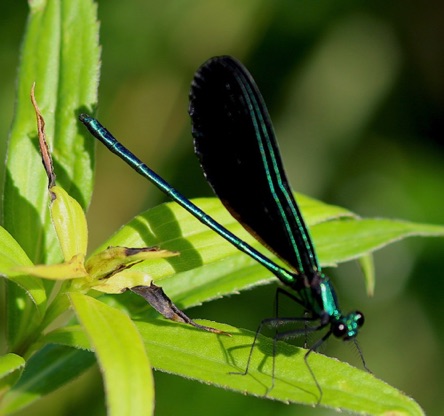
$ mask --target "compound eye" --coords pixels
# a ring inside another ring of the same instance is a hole
[[[339,338],[343,338],[346,334],[347,330],[346,325],[340,322],[337,322],[334,326],[332,331],[335,337]]]
[[[364,315],[361,312],[357,311],[355,313],[355,321],[357,325],[359,328],[362,327],[365,321]]]

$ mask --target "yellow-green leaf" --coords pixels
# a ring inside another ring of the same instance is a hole
[[[72,304],[84,330],[90,340],[98,360],[104,380],[108,412],[109,416],[129,415],[134,416],[146,416],[152,414],[154,409],[154,390],[151,366],[142,340],[134,324],[127,315],[90,297],[76,293],[70,294]]]
[[[54,196],[51,205],[51,216],[63,254],[65,261],[69,261],[75,256],[81,254],[85,256],[87,248],[88,234],[86,218],[82,208],[78,202],[67,194],[60,186],[54,186],[49,190]]]
[[[110,294],[116,294],[121,293],[127,289],[136,286],[150,286],[152,279],[148,274],[138,271],[126,270],[122,272],[117,273],[106,279],[100,280],[98,284],[91,287],[95,290]]]
[[[6,162],[3,204],[4,227],[11,233],[34,263],[54,263],[60,261],[60,252],[47,208],[48,204],[47,179],[38,150],[35,114],[29,99],[31,84],[36,83],[36,97],[45,120],[46,137],[53,156],[58,183],[86,208],[89,203],[92,191],[94,160],[94,144],[79,128],[75,115],[79,108],[94,108],[97,101],[98,76],[100,64],[98,38],[97,3],[92,0],[72,1],[46,0],[42,1],[28,1],[30,10],[21,49],[21,61],[18,71],[16,107],[9,138]]]
[[[84,267],[84,257],[82,253],[78,255],[73,257],[70,261],[58,264],[52,265],[39,265],[28,267],[23,267],[19,269],[24,273],[27,273],[35,276],[47,279],[56,280],[67,280],[77,278],[83,278],[88,276],[88,275]]]

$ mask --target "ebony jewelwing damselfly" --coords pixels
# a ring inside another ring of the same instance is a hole
[[[322,272],[309,232],[294,198],[284,171],[272,125],[265,103],[253,78],[241,63],[229,56],[211,58],[199,68],[194,77],[191,88],[189,113],[191,117],[195,150],[207,180],[217,195],[236,220],[268,249],[273,252],[287,264],[288,268],[282,267],[240,239],[210,217],[160,177],[121,144],[95,119],[83,113],[79,118],[92,134],[140,174],[149,180],[181,206],[240,250],[253,258],[275,275],[291,292],[280,290],[303,307],[306,316],[295,318],[271,318],[263,320],[257,334],[264,324],[275,327],[297,321],[305,322],[304,328],[277,333],[274,340],[285,339],[327,328],[327,332],[313,344],[305,355],[305,361],[322,396],[322,391],[307,361],[309,354],[317,348],[332,335],[343,340],[354,340],[364,322],[363,313],[356,311],[344,315],[338,305],[335,291],[329,278]],[[247,373],[251,355],[251,350],[247,365]],[[307,322],[317,322],[310,327]]]

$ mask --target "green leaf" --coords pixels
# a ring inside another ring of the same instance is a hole
[[[62,188],[58,186],[53,186],[50,191],[54,196],[50,207],[52,220],[64,258],[65,262],[69,262],[75,256],[79,255],[86,256],[88,237],[88,229],[85,215],[79,203],[73,198]]]
[[[91,109],[96,104],[99,64],[98,25],[96,18],[96,4],[91,0],[76,2],[61,2],[57,0],[48,0],[37,2],[29,2],[31,10],[22,47],[18,81],[17,104],[8,146],[3,204],[4,226],[16,239],[34,263],[54,263],[60,260],[60,252],[49,216],[48,203],[47,181],[38,150],[35,115],[29,99],[31,84],[36,81],[36,97],[46,122],[47,139],[53,154],[57,180],[63,188],[79,201],[84,209],[91,198],[93,174],[93,141],[84,138],[78,127],[76,114],[87,107]]]
[[[20,376],[21,373],[25,365],[25,360],[21,357],[15,354],[10,353],[0,357],[0,394],[14,384]]]
[[[103,375],[107,399],[108,415],[148,415],[154,412],[154,391],[153,378],[149,361],[141,338],[134,324],[127,315],[88,296],[70,293],[71,300],[76,313],[93,346]]]
[[[244,372],[255,333],[208,321],[199,322],[232,334],[232,337],[218,336],[186,326],[159,319],[148,322],[135,322],[144,341],[146,348],[150,355],[152,364],[158,370],[246,394],[287,402],[317,405],[320,398],[320,394],[315,382],[306,365],[304,356],[307,351],[282,342],[278,342],[273,389],[272,363],[273,340],[262,336],[258,338],[247,375],[233,374]],[[388,385],[369,373],[320,354],[312,352],[309,357],[309,364],[322,390],[321,406],[372,415],[390,414],[397,415],[423,415],[423,411],[416,402],[398,390]],[[80,327],[72,327],[55,331],[48,335],[47,341],[88,348],[87,340]]]
[[[13,413],[28,406],[51,392],[59,388],[64,384],[72,380],[78,376],[95,362],[94,356],[91,352],[60,346],[53,346],[45,347],[32,356],[26,364],[26,368],[20,380],[16,383],[12,389],[5,394],[0,405],[0,410],[1,414],[6,414]]]
[[[349,220],[349,219],[326,222],[318,225],[312,229],[312,233],[320,258],[328,264],[333,264],[358,258],[361,255],[375,251],[388,245],[408,237],[416,236],[439,237],[444,237],[444,226],[416,223],[401,220],[383,219],[375,218],[377,219],[361,219]]]
[[[186,308],[223,295],[233,293],[260,284],[270,282],[273,278],[268,271],[205,226],[175,203],[167,203],[149,210],[132,220],[103,245],[125,245],[133,247],[154,245],[181,253],[178,257],[144,262],[133,267],[133,270],[139,270],[148,273],[156,283],[161,285],[170,298],[181,308]],[[329,205],[298,195],[297,199],[311,232],[321,264],[325,266],[334,266],[339,263],[366,256],[388,244],[410,236],[444,236],[444,227],[382,219],[360,219],[344,209]],[[213,198],[193,200],[197,205],[231,231],[260,251],[267,252],[226,210],[218,200]],[[268,253],[274,260],[279,261],[273,254]],[[372,276],[367,266],[367,276]],[[373,285],[369,279],[369,291]]]
[[[24,267],[20,269],[34,276],[52,280],[69,280],[77,278],[86,278],[88,275],[84,267],[84,258],[83,254],[78,254],[80,255],[75,256],[69,261],[58,264],[50,265],[40,265],[29,267]]]
[[[15,239],[4,229],[0,226],[0,273],[16,283],[27,293],[41,315],[43,315],[43,313],[46,308],[46,294],[42,282],[38,279],[27,276],[23,276],[23,272],[20,271],[20,267],[31,267],[32,263]]]
[[[21,247],[13,237],[2,227],[0,227],[0,274],[5,275],[17,275],[21,274],[15,270],[19,266],[31,266],[32,262],[31,261]]]
[[[10,351],[21,351],[27,342],[33,338],[33,333],[38,327],[44,315],[47,303],[46,291],[40,279],[24,275],[26,273],[20,272],[20,267],[31,267],[32,263],[15,239],[4,229],[0,226],[0,273],[9,279],[7,292],[9,301],[6,304],[6,342]]]
[[[276,360],[274,388],[269,392],[272,382],[272,362],[273,340],[260,335],[251,360],[248,376],[229,373],[244,371],[255,333],[249,331],[236,329],[225,325],[208,324],[233,335],[232,337],[216,336],[159,320],[150,323],[138,322],[137,326],[144,340],[154,367],[166,372],[177,374],[232,390],[282,401],[316,405],[319,399],[319,392],[304,360],[306,350],[298,348],[282,342],[278,342],[278,353]],[[310,366],[322,390],[322,406],[375,415],[388,414],[423,415],[422,410],[412,399],[368,373],[336,360],[317,353],[311,353],[309,359]]]

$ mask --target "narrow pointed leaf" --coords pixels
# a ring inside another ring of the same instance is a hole
[[[55,229],[64,258],[66,262],[70,261],[73,257],[80,255],[84,256],[86,255],[88,239],[88,232],[86,218],[82,208],[78,202],[73,198],[62,188],[58,186],[53,186],[50,191],[54,198],[51,202],[50,208],[52,221]]]
[[[22,372],[25,365],[25,360],[20,356],[12,353],[8,353],[0,357],[0,394],[14,384],[20,376],[21,372]]]
[[[84,278],[88,275],[84,267],[84,258],[83,254],[78,254],[80,255],[75,256],[69,261],[63,263],[51,265],[38,265],[30,267],[25,267],[19,269],[24,272],[30,274],[30,275],[52,280],[68,280],[76,278]]]
[[[19,266],[28,266],[32,265],[32,262],[23,250],[17,241],[13,238],[11,234],[2,227],[0,227],[0,274],[9,276],[21,274],[15,269]]]
[[[355,259],[363,254],[371,252],[408,237],[417,236],[440,237],[444,237],[444,226],[409,222],[395,219],[372,218],[368,219],[359,219],[351,220],[347,219],[327,222],[320,224],[313,228],[312,232],[320,258],[328,264]]]
[[[26,254],[17,242],[4,228],[0,227],[0,274],[5,276],[9,279],[13,281],[23,289],[28,295],[32,302],[42,316],[46,306],[46,301],[47,301],[45,289],[40,279],[28,276],[24,276],[19,267],[28,267],[32,266],[32,263]]]
[[[60,254],[48,212],[47,177],[42,165],[37,143],[36,119],[29,97],[31,86],[35,82],[36,97],[46,122],[46,135],[53,157],[58,183],[82,204],[84,208],[88,205],[92,192],[93,144],[90,140],[85,140],[77,125],[76,114],[80,108],[92,107],[96,104],[99,63],[98,26],[96,18],[96,4],[91,0],[76,2],[61,2],[57,0],[48,0],[44,2],[30,2],[30,11],[21,53],[21,61],[18,76],[17,105],[9,139],[3,205],[5,227],[17,240],[34,263],[55,262],[60,259]]]
[[[108,409],[108,415],[130,415],[135,416],[152,414],[154,409],[154,393],[153,378],[149,361],[141,338],[134,324],[127,315],[102,303],[88,296],[71,293],[70,298],[76,313],[94,349],[103,375]]]

